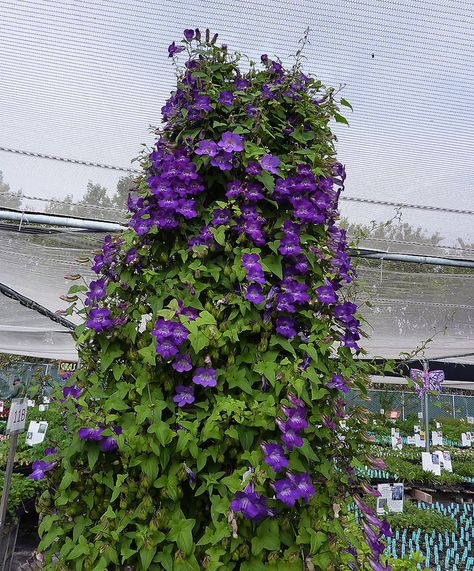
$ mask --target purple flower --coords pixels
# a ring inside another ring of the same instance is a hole
[[[232,169],[232,161],[233,155],[230,153],[225,151],[211,158],[211,165],[216,167],[223,171],[230,170]]]
[[[253,284],[249,285],[246,289],[245,295],[245,299],[255,304],[259,304],[263,302],[265,298],[263,294],[261,285],[257,283],[258,284]]]
[[[105,308],[99,308],[95,307],[90,310],[89,314],[89,318],[87,321],[87,327],[94,330],[96,332],[108,331],[114,327],[114,322],[111,318],[109,309]]]
[[[180,323],[173,323],[172,334],[171,336],[174,343],[179,346],[188,339],[189,333],[188,329],[184,325]]]
[[[45,456],[55,455],[59,453],[58,449],[54,448],[45,448],[44,453]]]
[[[261,61],[264,65],[268,65],[269,61],[268,55],[266,54],[262,54],[261,57]]]
[[[219,147],[214,141],[210,140],[203,140],[199,142],[198,147],[194,150],[195,154],[200,155],[206,155],[211,157],[215,157],[219,152]]]
[[[291,451],[295,447],[300,447],[303,445],[303,441],[301,435],[297,432],[292,429],[290,429],[286,423],[281,422],[280,429],[284,429],[284,432],[282,432],[281,439],[285,446]]]
[[[38,460],[33,462],[32,467],[33,471],[28,477],[29,479],[36,480],[41,480],[45,477],[45,473],[50,470],[55,466],[55,462],[46,463],[42,460]]]
[[[210,101],[210,98],[207,96],[196,96],[195,100],[194,101],[194,108],[195,110],[204,111],[209,111],[212,109]]]
[[[155,324],[155,326],[151,333],[158,340],[156,341],[161,341],[173,335],[175,323],[171,321],[162,319],[158,319]]]
[[[168,57],[172,57],[185,50],[184,46],[176,46],[175,42],[173,41],[171,45],[168,48]]]
[[[186,353],[187,354],[181,354],[177,355],[173,363],[172,364],[172,368],[179,372],[184,372],[192,370],[192,363],[190,355]]]
[[[158,340],[156,347],[156,352],[160,355],[165,359],[167,359],[177,354],[179,351],[178,347],[174,343],[173,339],[167,338],[168,339]]]
[[[296,332],[294,320],[289,317],[279,317],[276,321],[276,332],[283,336],[287,338],[291,338],[295,336],[297,332]]]
[[[195,207],[196,207],[195,202],[192,198],[188,200],[183,200],[179,201],[176,211],[180,214],[186,219],[191,219],[197,217],[197,213]]]
[[[215,226],[219,226],[228,224],[230,220],[230,210],[226,208],[224,209],[216,209],[213,213],[213,218],[211,222],[211,225]]]
[[[176,393],[174,397],[173,396],[173,401],[181,408],[189,404],[191,404],[195,401],[194,394],[194,390],[192,386],[188,387],[182,385],[176,386]]]
[[[81,389],[77,387],[74,386],[70,387],[65,387],[62,389],[62,393],[65,399],[69,396],[71,396],[71,398],[75,400],[80,397],[82,393],[82,389]]]
[[[109,452],[114,451],[118,449],[118,444],[116,438],[113,436],[106,436],[108,437],[104,437],[99,446],[101,450],[105,452]]]
[[[335,318],[344,323],[351,323],[354,319],[353,314],[357,311],[357,307],[354,303],[346,302],[340,305],[336,305],[333,310]]]
[[[235,512],[241,512],[246,519],[256,521],[262,519],[270,514],[266,504],[266,498],[254,491],[253,484],[248,484],[243,492],[237,492],[234,497],[231,503],[231,509]]]
[[[298,474],[288,473],[287,477],[281,480],[276,481],[273,485],[276,493],[276,497],[286,505],[290,507],[293,507],[298,499],[304,499],[308,503],[310,498],[316,493],[313,485],[312,485],[308,474]]]
[[[279,173],[277,168],[280,163],[279,157],[271,155],[272,154],[267,154],[260,159],[260,166],[265,170],[273,174],[279,175]]]
[[[196,475],[187,465],[185,461],[183,464],[183,465],[187,475],[188,475],[189,480],[190,484],[195,484],[197,477],[196,479]]]
[[[216,374],[215,369],[211,368],[197,368],[192,379],[195,384],[201,385],[205,387],[213,387],[217,385]]]
[[[236,198],[245,191],[240,180],[235,180],[230,182],[227,185],[227,189],[226,196],[229,198]]]
[[[327,416],[323,416],[322,419],[323,425],[333,431],[336,430],[337,426],[334,422],[331,421]]]
[[[248,183],[244,191],[244,197],[247,202],[251,203],[256,202],[264,198],[263,187],[258,183]]]
[[[221,91],[219,95],[218,101],[223,105],[226,106],[230,106],[234,103],[235,97],[231,92],[227,91]]]
[[[185,29],[184,32],[184,36],[186,40],[186,41],[190,42],[193,40],[194,36],[194,30],[192,29]]]
[[[79,439],[83,440],[94,441],[101,441],[103,437],[102,436],[103,428],[99,427],[94,429],[92,428],[83,428],[79,429],[78,434]]]
[[[282,410],[287,417],[286,426],[290,429],[296,432],[300,432],[308,427],[308,423],[306,419],[306,411],[304,407],[289,408],[283,405]]]
[[[103,278],[102,279],[91,281],[89,287],[89,291],[87,295],[86,305],[88,305],[93,301],[97,301],[101,299],[106,296],[107,280]]]
[[[264,460],[275,472],[279,472],[288,467],[289,463],[288,459],[285,457],[283,448],[280,444],[270,443],[262,443],[261,447],[265,455]]]
[[[222,134],[220,141],[219,140],[218,144],[223,150],[230,153],[235,152],[242,151],[244,148],[244,141],[243,136],[227,131]]]
[[[337,295],[332,284],[327,285],[318,287],[316,291],[319,299],[322,303],[326,305],[333,304],[337,302]]]
[[[331,381],[328,382],[327,385],[330,388],[334,388],[340,390],[344,393],[348,393],[350,389],[347,386],[343,378],[336,374],[333,374]]]
[[[240,78],[236,78],[235,82],[234,83],[236,90],[241,91],[243,91],[250,87],[250,81],[245,79]]]
[[[248,174],[256,176],[261,174],[261,168],[259,164],[257,162],[253,161],[249,161],[249,162],[246,168],[245,167],[245,172]]]

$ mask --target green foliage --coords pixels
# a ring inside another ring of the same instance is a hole
[[[41,483],[30,480],[22,474],[14,473],[13,472],[8,500],[8,505],[7,509],[9,518],[14,518],[18,513],[22,506],[37,495],[38,492],[41,488]],[[0,490],[3,490],[4,472],[0,471]]]
[[[444,533],[445,531],[452,532],[456,532],[456,523],[452,518],[429,508],[425,509],[418,508],[417,505],[411,502],[404,502],[404,513],[392,513],[386,515],[392,530],[399,528],[400,529],[415,530],[420,529],[422,533],[434,531]]]
[[[363,414],[357,410],[347,423],[350,429],[343,443],[324,422],[325,417],[338,421],[340,391],[327,385],[335,373],[364,391],[367,375],[375,370],[339,342],[343,327],[316,296],[316,289],[338,274],[331,264],[333,241],[327,224],[304,224],[300,242],[310,267],[306,283],[311,301],[296,311],[301,334],[286,337],[276,332],[275,317],[243,297],[247,282],[242,256],[258,252],[267,287],[280,286],[284,268],[279,250],[287,209],[271,198],[276,179],[268,170],[257,176],[269,196],[258,206],[270,242],[257,246],[244,234],[225,224],[212,228],[212,243],[189,247],[189,239],[198,235],[202,226],[210,223],[216,210],[227,207],[237,219],[245,208],[238,200],[226,200],[225,189],[232,176],[209,165],[209,157],[195,154],[192,161],[205,184],[205,192],[196,199],[199,215],[169,232],[159,232],[155,224],[144,237],[130,229],[104,245],[103,253],[112,249],[113,263],[100,271],[107,277],[107,293],[100,306],[109,308],[117,325],[102,331],[80,325],[76,332],[82,366],[72,380],[85,390],[79,398],[59,405],[68,426],[58,469],[48,473],[51,488],[41,499],[40,550],[46,554],[46,569],[123,569],[176,571],[214,569],[258,571],[262,567],[279,571],[340,569],[351,558],[345,551],[348,539],[334,513],[334,504],[342,504],[351,491],[348,473],[364,433],[358,431]],[[297,172],[297,164],[306,163],[317,177],[331,175],[336,164],[330,121],[342,121],[333,90],[310,78],[296,98],[287,93],[294,81],[301,81],[300,58],[277,88],[279,97],[262,99],[262,91],[275,72],[249,64],[250,88],[236,94],[239,103],[230,110],[217,102],[220,92],[234,86],[239,58],[209,39],[191,52],[197,67],[178,77],[178,89],[187,92],[190,77],[214,105],[197,120],[188,118],[191,108],[183,106],[161,134],[161,145],[171,150],[205,140],[217,141],[229,130],[244,137],[239,176],[245,177],[244,166],[269,154],[280,158],[281,177]],[[307,504],[300,499],[292,509],[276,499],[272,485],[279,477],[264,461],[260,444],[282,438],[274,418],[283,416],[282,405],[291,406],[289,396],[303,400],[310,425],[303,432],[303,445],[287,452],[291,472],[309,474],[316,491]],[[187,332],[186,346],[194,369],[212,367],[216,373],[216,387],[194,385],[195,403],[180,409],[173,400],[178,385],[191,383],[192,374],[174,370],[169,359],[157,354],[153,326],[160,319],[182,324]],[[230,510],[231,500],[250,483],[279,516],[254,522]],[[115,439],[118,450],[104,451],[97,441],[78,438],[78,429],[103,427],[101,438]],[[144,175],[137,180],[138,198],[152,200],[149,184],[150,157],[142,156]],[[194,308],[197,319],[188,318],[181,307]],[[256,107],[257,120],[246,112],[249,105]],[[139,261],[125,261],[132,248]],[[78,312],[87,318],[88,308]]]

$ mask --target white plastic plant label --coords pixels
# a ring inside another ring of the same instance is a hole
[[[437,454],[432,454],[428,452],[422,452],[422,467],[424,471],[430,472],[436,475],[441,475],[441,467],[440,460]]]
[[[403,446],[403,444],[402,437],[401,437],[398,435],[394,436],[392,436],[391,439],[392,449],[397,450],[402,450]]]
[[[26,439],[26,444],[32,446],[43,442],[45,437],[48,426],[48,422],[44,421],[31,421],[28,427]]]
[[[377,499],[377,514],[382,515],[385,513],[390,512],[403,513],[404,489],[404,484],[378,484],[377,489],[381,495]]]
[[[0,401],[0,412],[3,412],[4,408],[4,402],[2,401]]]
[[[27,399],[23,398],[17,399],[12,399],[6,428],[6,433],[9,434],[21,432],[25,429],[27,408]]]
[[[439,446],[437,445],[443,446],[443,436],[442,432],[438,430],[439,431],[432,431],[432,442],[433,446]]]

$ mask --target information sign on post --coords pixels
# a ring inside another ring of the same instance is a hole
[[[12,434],[21,432],[25,429],[27,409],[28,407],[28,400],[24,398],[20,398],[18,399],[14,399],[11,401],[11,405],[7,422],[6,431],[7,434]]]
[[[7,509],[9,493],[11,482],[13,467],[17,444],[18,434],[25,430],[27,408],[29,399],[23,398],[18,399],[12,399],[6,429],[6,433],[10,435],[10,447],[5,470],[2,495],[0,505],[0,538],[2,538],[5,524]]]

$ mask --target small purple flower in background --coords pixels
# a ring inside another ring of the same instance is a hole
[[[255,304],[259,304],[263,302],[265,298],[263,294],[261,284],[250,284],[246,289],[245,295],[245,299]]]
[[[225,151],[211,158],[211,165],[216,167],[223,171],[230,170],[232,169],[232,161],[233,157],[232,153]]]
[[[322,417],[322,421],[323,425],[333,431],[336,430],[337,426],[337,425],[326,416],[325,415]]]
[[[445,379],[444,371],[440,370],[432,370],[434,371],[415,369],[410,369],[410,377],[414,382],[414,387],[419,398],[423,397],[428,391],[436,391],[439,395],[442,390],[442,384]]]
[[[264,460],[275,472],[279,472],[288,467],[289,463],[288,459],[285,457],[283,448],[280,444],[270,443],[262,443],[261,447],[265,455]]]
[[[336,374],[333,374],[332,379],[327,384],[328,387],[340,390],[344,393],[345,393],[349,392],[349,388],[342,377]]]
[[[261,58],[261,62],[265,65],[268,65],[269,61],[268,55],[266,54],[262,54],[260,60]]]
[[[201,385],[204,387],[213,387],[217,385],[216,374],[215,369],[211,368],[197,368],[192,379],[195,384]]]
[[[172,364],[172,368],[179,372],[184,372],[192,370],[192,363],[191,358],[189,354],[181,354],[176,356],[176,357]]]
[[[103,437],[102,438],[102,433],[104,429],[100,427],[94,429],[92,428],[83,428],[79,429],[78,434],[79,439],[83,440],[94,441],[101,441]]]
[[[101,450],[105,452],[109,452],[114,451],[118,449],[118,445],[115,437],[111,436],[106,436],[108,437],[104,437],[99,446]]]
[[[199,314],[198,310],[192,307],[186,306],[184,306],[183,302],[180,300],[178,300],[179,312],[179,314],[183,315],[189,319],[191,321],[193,321],[198,318]]]
[[[173,396],[173,401],[181,408],[189,404],[191,404],[195,401],[194,394],[194,390],[192,386],[188,387],[182,385],[176,386],[176,393],[174,397]]]
[[[357,311],[357,307],[354,303],[346,302],[340,305],[336,305],[333,310],[335,318],[344,323],[351,323],[354,319],[353,314]]]
[[[190,42],[193,40],[194,36],[195,33],[193,29],[185,29],[184,32],[184,36],[186,40],[186,41]]]
[[[29,479],[34,480],[40,480],[44,479],[46,472],[50,470],[54,467],[56,463],[54,462],[47,463],[42,460],[38,460],[33,462],[32,467],[33,471],[28,477]]]
[[[229,198],[237,198],[239,195],[243,193],[244,189],[240,180],[236,180],[229,182],[227,185],[227,189],[226,196]]]
[[[188,200],[183,200],[179,201],[176,211],[180,214],[186,219],[191,219],[197,217],[197,213],[195,207],[195,202],[192,198]]]
[[[97,332],[107,331],[113,328],[115,324],[111,317],[110,310],[106,308],[99,308],[95,307],[90,310],[89,314],[89,318],[87,321],[87,327]]]
[[[228,131],[223,133],[220,140],[218,144],[223,150],[230,153],[235,152],[241,152],[244,148],[244,141],[243,137],[237,134]]]
[[[211,222],[212,227],[213,226],[219,226],[228,224],[230,220],[230,214],[231,214],[229,209],[225,208],[226,209],[216,209],[213,213],[213,218]]]
[[[277,417],[276,422],[282,432],[281,439],[284,444],[289,451],[293,450],[294,447],[300,447],[303,445],[303,441],[301,435],[296,431],[292,429],[281,419]]]
[[[227,91],[221,91],[219,95],[218,101],[223,105],[226,106],[232,106],[234,102],[235,98],[235,97],[231,92]]]
[[[77,387],[74,386],[70,387],[65,387],[62,389],[62,393],[65,399],[69,396],[71,396],[71,398],[75,400],[80,397],[82,393],[82,389],[81,389]]]
[[[242,513],[245,518],[253,521],[257,521],[271,514],[266,505],[266,498],[260,494],[254,491],[254,486],[250,483],[245,488],[243,492],[237,492],[234,497],[231,503],[231,507],[232,511]]]
[[[316,291],[319,299],[323,304],[328,305],[333,304],[337,302],[337,295],[332,284],[327,285],[318,287]]]
[[[206,155],[211,157],[215,157],[219,152],[219,148],[217,144],[213,141],[209,140],[203,140],[199,142],[198,147],[194,150],[195,154],[200,155]]]
[[[259,284],[265,284],[265,279],[263,269],[260,263],[260,256],[257,254],[242,254],[242,265],[247,271],[247,280],[255,282]]]
[[[285,337],[289,339],[295,336],[296,334],[295,324],[293,319],[289,317],[279,317],[276,321],[276,332]]]
[[[44,453],[45,456],[55,455],[59,453],[58,449],[54,448],[45,448]]]
[[[297,407],[293,408],[282,406],[282,410],[287,417],[286,426],[295,431],[296,432],[300,432],[308,427],[308,423],[306,419],[306,411],[305,407]]]
[[[280,163],[279,157],[271,155],[272,154],[267,154],[260,159],[260,166],[265,170],[270,173],[278,175],[279,173],[277,168]]]
[[[190,484],[195,484],[197,477],[196,479],[196,474],[187,466],[186,462],[183,462],[183,465],[187,475],[188,475],[189,480]]]
[[[175,42],[173,41],[171,45],[168,48],[168,57],[173,57],[179,53],[180,53],[185,50],[184,46],[177,46]]]

